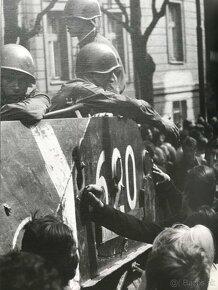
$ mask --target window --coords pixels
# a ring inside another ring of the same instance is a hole
[[[121,25],[116,21],[110,18],[108,18],[108,31],[107,38],[111,41],[113,45],[117,50],[119,54],[121,59],[124,66],[125,67],[124,48],[124,42],[123,29]],[[121,21],[122,21],[122,13],[118,12],[113,12],[114,16]]]
[[[62,16],[62,12],[55,11],[48,14],[48,40],[49,62],[49,74],[51,80],[69,80],[69,67],[68,52],[67,33],[65,24]]]
[[[117,21],[112,19],[105,14],[103,14],[103,23],[101,32],[113,45],[117,50],[119,54],[123,64],[126,76],[126,78],[127,82],[131,82],[132,78],[132,74],[131,73],[133,69],[132,66],[131,52],[130,54],[131,48],[130,39],[127,32],[123,28]],[[109,6],[109,4],[104,8],[106,9],[115,15],[117,19],[122,20],[123,16],[122,12],[114,6]]]
[[[184,62],[184,40],[183,33],[182,12],[182,3],[180,2],[170,2],[168,6],[167,21],[168,40],[168,44],[169,62],[173,63]]]
[[[174,101],[173,104],[173,120],[175,124],[182,125],[183,120],[187,119],[187,104],[186,100],[181,100],[183,101]]]

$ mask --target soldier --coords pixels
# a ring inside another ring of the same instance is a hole
[[[79,42],[78,44],[81,49],[85,45],[91,42],[103,43],[109,45],[113,50],[116,56],[120,66],[116,71],[116,75],[119,81],[119,85],[117,93],[122,93],[125,88],[125,74],[123,65],[119,54],[116,49],[111,42],[104,37],[98,33],[97,28],[99,21],[98,21],[101,16],[101,12],[99,4],[97,0],[68,0],[65,6],[64,12],[64,16],[66,20],[67,27],[71,37],[77,37]]]
[[[35,89],[33,89],[27,93],[28,89],[32,87],[35,82],[34,71],[34,63],[31,55],[29,51],[24,47],[20,45],[14,44],[7,44],[2,47],[1,66],[1,93],[2,91],[1,99],[1,120],[21,120],[25,122],[32,122],[36,121],[41,120],[48,109],[50,105],[50,100],[48,96],[44,94],[40,93]]]
[[[138,123],[146,123],[159,128],[164,133],[168,135],[174,139],[178,139],[179,134],[177,128],[174,124],[164,120],[159,115],[146,101],[135,99],[116,93],[116,90],[112,91],[111,87],[117,87],[119,83],[116,74],[116,70],[120,67],[115,54],[111,48],[104,44],[92,42],[83,47],[80,51],[77,58],[76,71],[77,78],[63,85],[60,91],[56,94],[52,100],[51,111],[59,110],[66,108],[70,105],[80,104],[83,107],[79,110],[83,117],[87,117],[89,114],[94,115],[92,114],[107,112],[133,119]],[[63,110],[62,114],[53,112],[48,114],[51,117],[75,117],[75,113],[70,110]]]

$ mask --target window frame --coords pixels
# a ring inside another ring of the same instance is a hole
[[[187,100],[185,99],[181,99],[183,100],[174,100],[172,103],[172,114],[174,123],[176,123],[176,121],[174,117],[175,114],[180,114],[180,118],[179,123],[182,124],[181,120],[187,119],[188,108],[187,105]],[[174,105],[177,101],[179,104],[179,109],[175,110],[174,109]],[[185,111],[183,110],[184,108],[185,106]],[[184,103],[184,107],[183,105]]]
[[[166,28],[167,34],[166,32],[167,38],[167,49],[168,59],[168,63],[174,65],[182,65],[186,63],[186,49],[185,30],[185,26],[184,7],[184,1],[182,0],[170,0],[166,10]],[[173,49],[173,45],[174,44],[170,43],[170,26],[169,28],[170,21],[169,23],[170,15],[170,4],[178,4],[180,5],[181,13],[181,26],[182,40],[182,44],[183,60],[176,60],[172,59]]]
[[[48,64],[47,79],[48,77],[48,85],[54,86],[55,85],[60,85],[71,79],[72,79],[72,60],[71,49],[72,43],[71,38],[68,32],[67,30],[66,32],[66,36],[67,49],[67,53],[68,73],[68,79],[63,80],[62,78],[61,80],[61,76],[55,78],[51,76],[49,67],[53,64],[51,64],[51,59],[49,55],[50,53],[50,47],[49,49],[50,44],[50,40],[49,23],[49,15],[44,15],[46,16],[44,20],[45,22],[45,37],[46,57]],[[60,13],[60,18],[63,13],[63,10],[51,10],[50,13]],[[55,69],[52,70],[55,71]]]
[[[129,56],[130,52],[129,45],[131,45],[127,31],[122,27],[123,39],[124,60],[124,63],[123,63],[125,71],[126,80],[129,84],[130,83],[133,81],[133,77],[131,75],[131,68]],[[102,17],[102,22],[103,20],[102,26],[103,30],[101,30],[102,34],[108,39],[109,31],[109,17],[105,14],[103,12]],[[122,16],[122,20],[125,21],[124,16],[120,10],[116,5],[117,4],[103,3],[103,7],[109,11],[111,13],[120,13]]]

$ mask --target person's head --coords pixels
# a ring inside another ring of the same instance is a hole
[[[148,141],[152,141],[153,137],[153,134],[151,128],[145,124],[144,124],[142,125],[141,126],[141,135],[143,139],[144,140]]]
[[[29,51],[24,47],[20,45],[14,44],[7,44],[2,47],[1,54],[1,78],[2,100],[2,105],[7,104],[18,102],[25,99],[28,87],[31,87],[35,82],[34,71],[35,69],[33,60],[31,55]]]
[[[213,137],[213,126],[211,124],[207,123],[205,127],[205,137],[209,140],[211,140]]]
[[[80,41],[88,36],[88,34],[96,29],[98,23],[97,22],[98,18],[101,17],[101,12],[99,4],[97,0],[68,0],[65,6],[64,11],[64,16],[66,20],[66,24],[71,37],[77,37]]]
[[[0,289],[5,290],[62,290],[61,280],[59,275],[56,269],[51,266],[46,260],[39,256],[29,253],[15,252],[11,252],[5,255],[0,256]]]
[[[72,231],[68,226],[61,221],[58,217],[52,215],[48,215],[43,217],[37,218],[33,216],[31,221],[24,227],[24,232],[21,249],[23,251],[32,253],[37,254],[41,256],[50,261],[53,266],[57,269],[62,279],[63,285],[66,285],[70,279],[74,277],[78,262],[78,258],[76,252],[76,246]]]
[[[185,224],[189,226],[194,226],[198,224],[204,225],[205,226],[210,229],[213,234],[213,229],[217,226],[218,222],[218,216],[214,209],[206,205],[203,205],[196,211],[186,219]]]
[[[209,163],[211,167],[216,166],[214,165],[218,164],[218,137],[216,138],[212,141],[208,147],[209,155]]]
[[[160,136],[161,134],[159,129],[154,127],[153,129],[152,127],[153,137],[153,142],[156,146],[160,146],[161,145],[161,141],[160,138],[161,140]]]
[[[189,136],[195,139],[196,141],[203,137],[203,134],[198,130],[197,126],[194,126],[192,130],[190,131]]]
[[[184,159],[188,161],[192,161],[195,157],[195,156],[197,149],[197,143],[195,139],[189,136],[188,136],[183,140],[182,144],[183,154]]]
[[[169,152],[169,162],[170,160],[173,164],[175,162],[176,158],[176,149],[168,142],[166,142],[162,143],[166,146]]]
[[[199,154],[203,154],[205,153],[208,141],[208,139],[204,137],[200,137],[197,141],[197,150]]]
[[[116,83],[118,88],[118,80],[116,75],[117,71],[115,70],[120,69],[120,65],[118,60],[112,48],[107,45],[102,43],[93,42],[84,46],[80,51],[77,56],[76,67],[76,76],[78,77],[87,79],[105,90],[113,84],[114,88]]]
[[[187,175],[184,195],[188,205],[191,210],[197,210],[200,206],[205,205],[212,206],[214,199],[216,187],[216,181],[215,174],[213,169],[207,166],[203,165],[198,165],[200,166],[196,166],[189,170]]]
[[[176,224],[171,227],[164,230],[154,239],[152,251],[154,252],[171,245],[175,246],[179,249],[184,246],[184,245],[188,247],[192,244],[197,245],[204,249],[208,257],[211,264],[212,265],[214,258],[214,244],[212,235],[210,231],[206,226],[198,224],[192,227],[182,224]]]
[[[206,123],[205,118],[204,120],[203,116],[199,115],[197,121],[197,123],[203,125],[203,127]]]
[[[153,156],[154,163],[160,166],[164,167],[166,166],[167,158],[166,154],[165,153],[162,148],[156,146],[154,152],[154,158]]]
[[[206,227],[199,225],[192,228],[182,225],[178,225],[166,229],[158,235],[154,242],[152,251],[148,260],[146,274],[148,290],[166,290],[175,289],[182,290],[186,289],[189,290],[193,289],[198,290],[206,290],[208,285],[211,266],[213,262],[214,252],[213,238],[210,232]]]
[[[204,136],[205,132],[205,125],[198,123],[195,125],[195,129],[198,131]]]
[[[190,227],[192,227],[199,224],[206,226],[211,232],[213,236],[215,248],[217,250],[215,251],[216,257],[216,262],[218,257],[218,251],[217,253],[218,247],[218,227],[217,229],[218,221],[218,216],[216,212],[211,207],[207,206],[201,206],[198,210],[194,212],[189,216],[187,218],[184,223]]]

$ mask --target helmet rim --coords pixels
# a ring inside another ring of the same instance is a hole
[[[111,72],[117,68],[121,67],[118,63],[117,65],[112,67],[109,69],[105,71],[92,70],[84,71],[86,72],[82,71],[77,71],[77,74],[82,73],[95,73],[102,74],[106,74]]]
[[[102,15],[100,14],[95,16],[89,17],[77,16],[67,15],[61,17],[65,19],[77,18],[85,20],[90,20],[94,19],[98,17],[102,17]]]
[[[121,66],[112,48],[106,44],[105,43],[91,42],[83,47],[80,51],[77,56],[76,67],[76,74],[96,73],[101,74],[106,74],[111,72],[117,68],[121,67]]]
[[[84,20],[91,20],[97,17],[101,17],[101,11],[99,3],[97,0],[90,0],[81,2],[78,0],[68,0],[64,8],[64,16],[62,17],[69,18],[80,18]]]
[[[3,69],[17,71],[23,73],[29,77],[30,77],[31,81],[31,83],[35,84],[36,80],[34,76],[30,73],[27,72],[27,71],[17,68],[6,66],[1,66],[1,69]]]
[[[1,55],[1,69],[4,70],[10,70],[16,72],[16,71],[24,74],[28,76],[31,82],[31,83],[35,83],[35,73],[34,75],[35,70],[35,66],[33,58],[29,50],[27,50],[24,46],[12,43],[10,43],[2,46]]]

